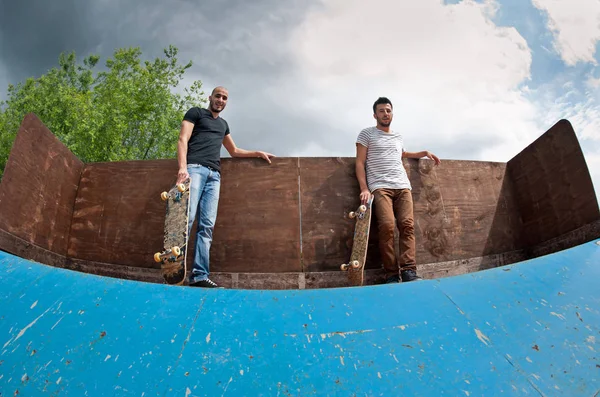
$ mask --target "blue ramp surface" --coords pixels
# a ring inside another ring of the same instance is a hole
[[[205,290],[112,279],[53,268],[0,252],[0,396],[305,396],[309,395],[378,396],[406,395],[435,396],[527,395],[532,396],[595,396],[600,390],[600,362],[598,358],[600,331],[600,247],[598,241],[515,265],[452,278],[383,286],[294,291]]]

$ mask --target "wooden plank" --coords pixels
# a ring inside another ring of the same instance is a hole
[[[75,202],[68,254],[70,258],[146,268],[157,268],[161,267],[153,259],[153,254],[162,250],[165,213],[165,203],[160,198],[160,193],[168,189],[175,183],[177,171],[176,160],[154,160],[152,161],[134,161],[86,164],[81,177],[79,193]]]
[[[35,114],[28,114],[24,119],[19,130],[7,163],[0,187],[0,229],[1,229],[34,245],[61,255],[66,255],[71,218],[80,175],[83,165],[50,131]],[[5,247],[9,252],[11,247]]]
[[[300,186],[302,206],[302,231],[303,271],[332,271],[339,270],[341,264],[348,262],[352,249],[353,236],[355,221],[348,217],[348,213],[357,209],[360,204],[359,193],[359,187],[355,174],[355,158],[300,158]],[[376,220],[376,216],[373,211],[371,230],[366,264],[366,268],[381,268],[381,262],[379,253]]]
[[[437,167],[433,167],[433,162],[429,160],[411,160],[405,163],[412,184],[415,213],[415,230],[417,237],[417,263],[429,263],[470,258],[516,250],[521,247],[516,242],[520,233],[520,223],[518,209],[515,204],[510,183],[505,177],[505,163],[445,160]]]
[[[516,196],[523,220],[523,227],[527,232],[523,239],[526,245],[532,246],[554,238],[600,219],[600,213],[594,189],[581,148],[571,125],[567,120],[561,120],[516,156],[508,162],[507,167],[515,187]]]
[[[153,262],[152,255],[162,249],[165,212],[165,203],[159,197],[161,192],[170,188],[175,181],[177,165],[175,160],[158,160],[87,164],[82,175],[80,194],[76,201],[69,250],[69,257],[95,262],[111,263],[148,268],[157,268],[157,264]],[[275,159],[271,166],[257,159],[223,159],[221,194],[211,257],[211,271],[237,271],[232,269],[264,269],[270,271],[299,271],[299,220],[297,185],[297,162],[293,159]],[[195,246],[195,224],[192,232],[188,255],[188,266],[192,263]]]
[[[211,253],[211,271],[228,272],[286,272],[301,271],[300,250],[300,224],[298,182],[298,162],[296,158],[274,158],[272,165],[260,159],[235,159],[227,158],[222,160],[222,175],[220,200]]]
[[[504,163],[444,160],[439,167],[434,167],[431,160],[404,160],[404,164],[412,185],[418,263],[433,263],[475,257],[519,249],[514,237],[519,235],[519,215],[512,196],[510,185],[504,178]],[[321,271],[334,270],[347,261],[352,247],[353,223],[345,215],[359,205],[359,188],[355,175],[353,158],[302,158],[301,163],[303,254],[306,271]],[[377,269],[381,267],[378,243],[377,221],[374,215],[366,268]]]
[[[57,267],[64,267],[66,261],[66,257],[56,253],[35,245],[30,242],[11,234],[4,230],[0,229],[0,250],[2,250],[18,256],[22,258]]]

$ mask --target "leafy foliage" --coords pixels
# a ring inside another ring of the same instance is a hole
[[[7,100],[0,103],[0,178],[6,164],[11,147],[21,122],[27,113],[34,112],[54,134],[82,161],[89,162],[166,158],[175,156],[180,124],[185,112],[190,106],[203,106],[206,102],[201,81],[197,80],[181,94],[174,92],[185,72],[192,64],[181,65],[177,57],[178,49],[170,45],[164,52],[164,57],[142,62],[140,48],[119,49],[106,62],[104,71],[93,72],[101,57],[94,55],[89,56],[83,60],[83,64],[77,64],[75,53],[59,54],[59,68],[53,68],[39,78],[31,78],[15,86],[9,84]]]

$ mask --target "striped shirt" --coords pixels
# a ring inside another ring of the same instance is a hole
[[[391,130],[389,133],[382,131],[375,127],[369,127],[362,130],[358,136],[357,143],[367,147],[367,155],[365,167],[367,183],[368,187],[371,192],[381,188],[396,189],[411,189],[411,185],[402,161],[402,154],[404,151],[402,136],[398,133]]]

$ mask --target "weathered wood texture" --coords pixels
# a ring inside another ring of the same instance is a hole
[[[437,167],[429,160],[411,160],[404,163],[411,181],[414,206],[415,228],[417,243],[417,263],[430,263],[477,257],[516,250],[520,248],[519,238],[520,220],[511,185],[505,176],[505,163],[445,160]]]
[[[590,223],[589,223],[571,231],[531,247],[527,247],[527,258],[533,258],[550,254],[559,251],[574,247],[596,239],[600,238],[600,219]]]
[[[175,182],[177,171],[176,160],[152,160],[86,164],[81,177],[80,188],[75,204],[68,253],[68,257],[82,260],[148,268],[160,268],[160,264],[153,261],[154,253],[162,250],[165,213],[165,202],[160,199],[161,192],[169,189]]]
[[[50,251],[9,233],[9,232],[0,229],[0,249],[18,256],[22,258],[57,267],[65,267],[66,256]]]
[[[446,160],[438,168],[429,160],[405,160],[404,164],[411,181],[413,199],[418,263],[434,263],[482,256],[520,249],[520,218],[510,183],[505,177],[505,163]],[[335,270],[343,263],[347,263],[351,252],[354,222],[346,215],[360,205],[358,184],[355,175],[353,158],[300,158],[302,207],[303,255],[305,271],[320,271]],[[367,269],[381,269],[381,259],[379,254],[377,220],[374,212],[368,252]]]
[[[294,158],[274,158],[271,165],[260,159],[234,159],[228,158],[222,160],[221,192],[213,245],[211,252],[211,271],[236,272],[295,272],[302,271],[300,257],[300,221],[298,183],[298,160]]]
[[[561,121],[507,164],[503,163],[446,160],[437,168],[428,160],[404,160],[412,184],[419,272],[428,279],[484,269],[582,243],[598,237],[599,211],[587,166],[569,122]],[[170,188],[175,180],[178,165],[174,159],[164,160],[82,164],[32,114],[22,124],[0,187],[0,249],[46,263],[88,272],[151,281],[159,274],[160,265],[153,261],[153,254],[162,249],[165,206],[159,193]],[[332,286],[346,277],[338,268],[350,258],[354,222],[347,215],[359,206],[359,198],[353,158],[276,158],[271,165],[259,159],[226,159],[222,161],[223,167],[220,202],[211,255],[211,272],[231,285],[273,288]],[[377,218],[373,213],[367,261],[367,284],[378,281],[381,267],[378,245]],[[187,264],[193,261],[195,226],[192,231]],[[250,278],[253,274],[281,274],[280,283],[276,276]],[[297,272],[307,274],[296,280],[293,275]]]
[[[28,242],[60,255],[66,255],[72,213],[83,163],[72,154],[43,124],[34,114],[28,114],[22,122],[6,165],[0,186],[0,229]],[[9,240],[5,240],[6,245],[0,248],[13,253],[16,248],[10,245]]]
[[[359,189],[355,174],[355,163],[353,158],[300,158],[300,183],[302,214],[302,225],[303,271],[317,271],[338,270],[343,263],[348,263],[352,249],[355,221],[348,217],[349,212],[354,211],[360,206]],[[373,212],[367,259],[365,268],[381,268],[381,262],[379,254],[375,212]]]
[[[600,213],[594,189],[583,154],[572,126],[567,120],[561,120],[507,163],[507,169],[514,184],[517,201],[523,221],[524,241],[525,245],[532,246],[554,238],[600,219]]]
[[[76,201],[69,250],[69,257],[82,260],[148,268],[159,268],[152,258],[154,253],[162,250],[165,213],[165,204],[160,198],[160,193],[170,188],[175,181],[177,166],[175,160],[156,160],[87,164],[82,174],[80,192]],[[258,270],[278,272],[300,271],[299,239],[298,180],[297,159],[274,159],[272,165],[258,159],[222,159],[221,195],[211,254],[211,271],[249,271]],[[188,266],[192,263],[195,246],[195,224],[188,250]]]

